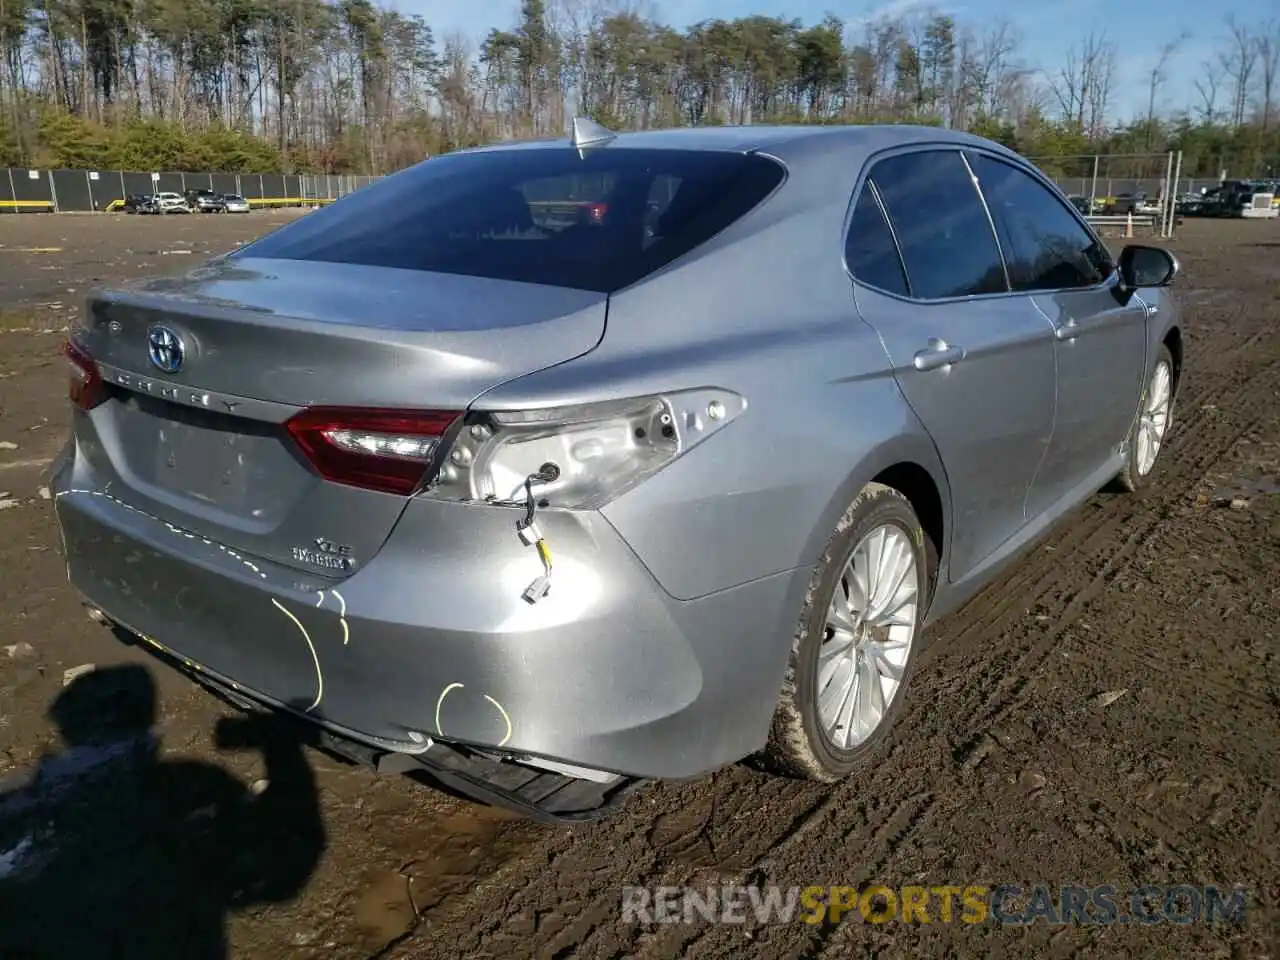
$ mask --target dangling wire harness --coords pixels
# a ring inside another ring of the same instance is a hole
[[[527,603],[534,604],[549,594],[551,586],[552,562],[550,549],[536,522],[537,502],[533,493],[533,483],[552,483],[560,476],[560,469],[553,463],[544,463],[538,472],[529,475],[524,482],[525,498],[525,514],[516,524],[516,531],[522,543],[535,548],[543,567],[543,574],[530,583],[521,596]]]

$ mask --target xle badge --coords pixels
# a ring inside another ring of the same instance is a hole
[[[312,547],[296,546],[292,547],[292,556],[295,561],[326,569],[341,571],[350,571],[355,565],[352,548],[321,537],[316,539]]]

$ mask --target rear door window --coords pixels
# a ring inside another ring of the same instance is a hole
[[[902,296],[909,295],[906,278],[896,245],[874,193],[869,184],[861,190],[851,218],[845,249],[846,263],[854,278],[863,284]]]
[[[462,274],[609,292],[629,285],[697,247],[751,211],[783,181],[786,172],[776,161],[756,155],[729,152],[633,149],[613,146],[588,152],[584,158],[568,145],[519,147],[438,157],[366,187],[239,250],[237,256],[343,263]]]
[[[954,149],[906,153],[884,159],[873,166],[869,177],[875,184],[894,229],[904,259],[913,298],[936,299],[1005,292],[1008,288],[999,249],[985,207],[960,153]]]

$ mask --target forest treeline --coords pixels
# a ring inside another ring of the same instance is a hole
[[[624,0],[524,0],[514,23],[492,29],[477,46],[458,36],[438,38],[427,21],[363,0],[0,0],[0,165],[56,168],[385,173],[449,150],[513,137],[560,135],[572,114],[586,114],[616,130],[720,123],[929,123],[972,131],[1005,143],[1059,175],[1088,176],[1085,163],[1052,158],[1182,151],[1187,176],[1258,175],[1280,170],[1280,105],[1276,104],[1280,25],[1227,18],[1217,30],[1220,45],[1207,62],[1188,63],[1184,37],[1172,37],[1150,61],[1138,91],[1119,88],[1126,39],[1092,32],[1066,47],[1058,64],[1027,63],[1009,22],[972,23],[928,9],[851,25],[831,16],[816,24],[765,16],[708,21],[680,30],[641,15]],[[1166,84],[1172,72],[1195,75],[1196,103],[1167,103]],[[1120,99],[1148,104],[1139,116],[1118,117]],[[1158,160],[1112,173],[1161,174]]]

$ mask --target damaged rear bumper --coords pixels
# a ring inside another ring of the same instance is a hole
[[[73,585],[112,620],[155,644],[184,669],[234,697],[302,716],[384,768],[398,755],[406,765],[449,770],[458,755],[490,780],[498,763],[593,783],[605,792],[638,779],[692,777],[735,761],[764,745],[806,572],[778,575],[693,601],[677,601],[667,594],[600,514],[542,511],[538,519],[555,556],[552,593],[534,605],[520,595],[542,568],[536,554],[515,536],[516,510],[470,504],[412,500],[383,549],[344,581],[330,580],[243,555],[144,513],[96,487],[81,457],[61,459],[51,483]]]
[[[113,630],[124,643],[148,645],[157,657],[236,708],[252,712],[274,712],[291,716],[299,740],[337,758],[385,773],[409,775],[446,791],[480,803],[507,808],[544,823],[572,823],[599,819],[618,807],[642,779],[568,767],[549,769],[545,761],[522,762],[500,752],[429,739],[409,753],[399,744],[387,743],[294,710],[177,655],[151,640],[115,623]]]

